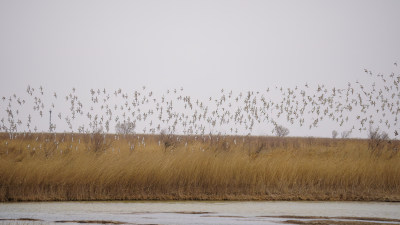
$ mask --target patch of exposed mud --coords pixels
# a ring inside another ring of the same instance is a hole
[[[335,217],[313,216],[301,216],[285,215],[280,216],[257,216],[263,218],[272,218],[289,219],[293,220],[289,220],[283,221],[283,223],[294,224],[301,224],[322,225],[326,225],[330,224],[334,225],[338,224],[349,225],[368,225],[381,224],[379,225],[386,224],[393,224],[400,225],[400,220],[398,219],[383,218],[373,217]]]
[[[285,220],[287,221],[283,221],[283,223],[292,224],[297,224],[301,225],[305,224],[310,225],[398,225],[399,223],[378,222],[360,221],[350,220],[346,221],[340,220]]]
[[[212,214],[212,212],[208,212],[196,211],[180,211],[178,212],[167,212],[165,213],[169,213],[184,214]]]
[[[87,224],[85,223],[92,224],[131,224],[129,223],[122,222],[118,221],[98,220],[62,220],[58,221],[54,221],[57,223],[82,223]]]
[[[21,218],[17,219],[0,219],[0,221],[27,221],[38,222],[43,221],[43,220],[31,218]]]

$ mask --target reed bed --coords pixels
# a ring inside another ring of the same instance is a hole
[[[76,200],[347,200],[400,201],[400,155],[397,150],[400,145],[399,141],[388,142],[374,150],[368,149],[368,140],[354,139],[295,138],[233,136],[196,136],[148,135],[101,135],[97,141],[95,135],[83,134],[19,134],[11,140],[6,134],[0,134],[0,201],[53,201]]]

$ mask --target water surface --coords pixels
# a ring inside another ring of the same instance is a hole
[[[194,201],[109,201],[105,202],[43,202],[21,203],[0,203],[0,219],[4,221],[15,219],[33,219],[38,220],[42,223],[81,223],[85,222],[96,223],[108,222],[138,224],[238,224],[274,224],[297,220],[323,220],[372,222],[386,224],[400,224],[400,203],[366,202],[332,202],[272,201],[218,201],[214,202]]]

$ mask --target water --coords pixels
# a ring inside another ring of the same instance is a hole
[[[190,201],[113,201],[111,202],[44,202],[22,203],[0,203],[0,219],[5,220],[26,218],[42,220],[41,223],[52,223],[63,220],[64,224],[78,223],[75,221],[110,221],[135,224],[253,224],[274,224],[289,220],[311,220],[316,218],[304,218],[308,217],[364,217],[369,222],[377,220],[372,218],[398,219],[388,222],[400,225],[400,203],[366,202],[292,202],[278,201],[274,202],[266,201],[222,201],[212,202]],[[323,218],[325,219],[353,221],[358,219],[352,218]],[[292,216],[295,218],[284,218],[280,216]],[[378,223],[389,223],[382,221]]]

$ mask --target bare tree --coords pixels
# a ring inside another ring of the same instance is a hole
[[[339,133],[335,130],[333,130],[332,133],[332,138],[335,139],[337,138],[338,134]]]
[[[115,130],[117,134],[124,134],[122,135],[134,134],[134,132],[136,125],[134,122],[127,121],[121,122],[123,123],[118,122],[115,127]]]
[[[284,137],[288,135],[289,133],[289,129],[281,125],[276,125],[274,129],[274,131],[278,137]]]

